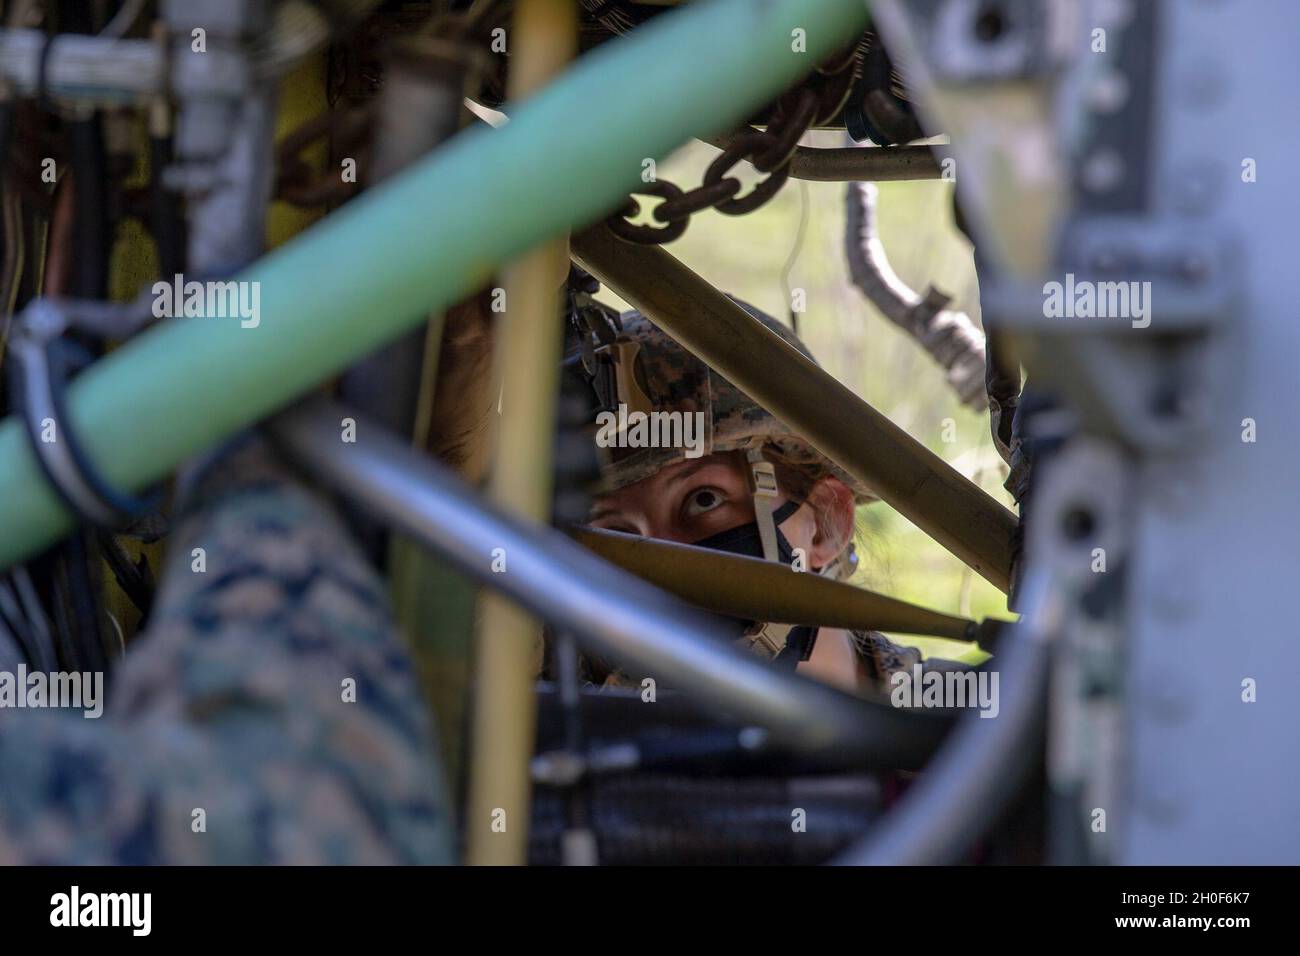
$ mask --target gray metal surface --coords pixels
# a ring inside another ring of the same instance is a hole
[[[187,201],[188,270],[191,274],[223,276],[257,259],[265,247],[265,222],[275,168],[274,149],[277,88],[271,84],[234,96],[212,87],[208,81],[208,65],[213,53],[223,53],[236,61],[249,76],[253,67],[245,41],[269,27],[271,4],[265,0],[242,0],[237,4],[215,3],[211,0],[183,4],[170,3],[164,8],[174,56],[173,76],[178,102],[175,133],[175,162],[163,175],[168,187],[185,193]],[[197,55],[188,46],[191,28],[218,23],[207,35],[207,52]]]
[[[1177,454],[1149,457],[1138,467],[1128,615],[1126,806],[1122,815],[1119,863],[1300,863],[1300,823],[1295,815],[1300,778],[1300,698],[1293,686],[1300,669],[1300,644],[1295,633],[1300,508],[1297,504],[1300,331],[1294,312],[1294,236],[1300,217],[1300,195],[1290,171],[1300,150],[1300,125],[1294,122],[1294,91],[1300,87],[1300,64],[1293,47],[1300,30],[1300,5],[1286,1],[1165,3],[1156,98],[1168,107],[1157,113],[1152,181],[1156,211],[1178,218],[1188,233],[1216,232],[1236,239],[1246,292],[1226,320],[1241,342],[1235,389],[1210,403],[1204,437]],[[1258,681],[1258,702],[1243,702],[1243,679]],[[1257,421],[1257,442],[1242,441],[1244,418]],[[1256,160],[1258,181],[1242,182],[1242,162]]]
[[[1294,811],[1300,779],[1300,701],[1290,685],[1300,670],[1300,643],[1294,638],[1297,508],[1300,328],[1294,317],[1292,237],[1300,216],[1300,194],[1288,175],[1300,141],[1291,100],[1300,78],[1292,41],[1300,34],[1300,7],[1285,0],[1067,4],[1041,0],[922,0],[914,6],[879,0],[885,33],[925,67],[914,71],[932,115],[945,119],[987,255],[981,272],[985,325],[1014,332],[1026,358],[1029,389],[1060,402],[1053,413],[1028,419],[1028,435],[1042,439],[1028,516],[1027,574],[1053,573],[1064,609],[1062,649],[1054,672],[1050,755],[1056,860],[1132,864],[1295,864],[1300,862],[1300,829]],[[1148,314],[1064,316],[1048,310],[1045,283],[1149,282]],[[1068,18],[1090,27],[1061,49],[1053,25]],[[1104,29],[1105,50],[1089,43],[1091,29]]]

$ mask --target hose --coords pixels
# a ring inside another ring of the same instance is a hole
[[[635,774],[593,781],[589,791],[590,825],[598,843],[602,865],[815,864],[824,862],[881,820],[882,791],[878,780],[865,775],[783,779],[761,778],[706,778],[659,774]],[[561,838],[566,828],[562,790],[538,787],[528,859],[532,865],[554,865],[561,862]]]
[[[931,287],[923,296],[912,290],[891,267],[878,232],[876,217],[878,190],[871,182],[858,182],[848,186],[845,248],[853,282],[882,314],[913,337],[947,373],[947,379],[963,403],[980,410],[987,404],[984,381],[985,371],[985,335],[966,313],[946,309],[950,298]]]

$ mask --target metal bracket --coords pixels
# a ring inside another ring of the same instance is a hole
[[[74,325],[71,313],[47,299],[36,299],[17,317],[9,348],[17,366],[10,377],[11,401],[21,411],[33,451],[47,479],[68,507],[84,521],[104,527],[123,528],[156,505],[156,494],[138,498],[116,488],[100,474],[71,427],[63,399],[66,357],[59,354],[62,334]],[[96,311],[98,321],[87,321],[87,325],[102,324],[104,310],[101,305]]]

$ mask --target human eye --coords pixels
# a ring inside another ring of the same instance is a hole
[[[692,518],[716,509],[726,502],[726,496],[720,489],[710,486],[704,486],[693,490],[687,494],[683,502],[682,509],[683,517]]]

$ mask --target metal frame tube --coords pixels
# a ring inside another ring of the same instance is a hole
[[[695,606],[719,614],[771,622],[937,636],[971,643],[978,639],[976,622],[944,614],[812,573],[797,573],[780,563],[612,531],[583,528],[572,531],[574,538],[593,552]]]
[[[789,176],[794,179],[823,182],[866,182],[936,180],[942,177],[940,162],[928,145],[879,147],[796,147],[789,165]],[[726,149],[741,133],[707,137],[705,141],[720,149]]]
[[[590,223],[613,208],[639,183],[643,158],[664,155],[692,136],[705,136],[739,122],[864,28],[867,11],[861,0],[720,0],[678,10],[584,55],[566,74],[516,111],[502,130],[469,129],[402,174],[365,194],[233,278],[260,284],[261,323],[254,330],[230,319],[178,319],[145,333],[94,364],[69,389],[69,414],[100,471],[117,486],[137,490],[161,478],[182,460],[268,414],[365,354],[480,286],[497,265],[576,224]],[[0,569],[40,550],[72,527],[71,517],[43,477],[15,419],[0,424]],[[791,51],[791,30],[806,31],[807,53]]]
[[[529,768],[536,722],[535,682],[542,657],[541,625],[497,593],[482,594],[475,649],[469,796],[466,811],[467,863],[479,865],[522,865],[527,863],[530,790]],[[494,423],[494,444],[488,492],[492,502],[539,524],[550,521],[556,401],[563,337],[558,291],[569,268],[567,236],[543,244],[509,265],[504,272],[505,309],[496,332],[496,378],[501,410]],[[511,101],[521,101],[551,81],[577,53],[578,18],[575,0],[516,0],[512,25],[513,46],[509,78]],[[504,829],[497,829],[497,814],[504,814]]]
[[[937,180],[941,178],[941,167],[931,148],[924,146],[890,146],[892,147],[828,148],[798,147],[791,161],[790,174],[793,178],[820,182]]]
[[[573,237],[574,253],[581,266],[643,312],[671,336],[788,425],[1000,590],[1009,591],[1015,515],[704,280],[661,248],[622,242],[603,223]]]
[[[163,48],[149,40],[106,40],[100,37],[61,33],[46,65],[45,90],[47,95],[100,102],[142,101],[166,91],[167,73]],[[41,84],[40,71],[42,52],[51,38],[43,30],[18,28],[0,30],[0,81],[22,95],[34,95]],[[238,93],[242,86],[240,76],[227,59],[215,53],[210,88],[215,92]]]
[[[772,744],[843,765],[856,762],[874,766],[917,769],[939,745],[954,715],[938,710],[911,712],[854,696],[780,669],[731,646],[735,634],[719,619],[685,606],[666,593],[604,561],[558,531],[519,520],[490,505],[446,469],[347,408],[320,398],[273,418],[271,431],[283,449],[306,469],[371,512],[444,555],[452,564],[484,585],[497,589],[540,617],[571,629],[583,646],[690,696],[697,704],[767,728]],[[339,422],[345,417],[357,418],[356,443],[339,442]],[[492,572],[493,548],[505,549],[507,572]]]
[[[1031,576],[1024,586],[1026,614],[1003,639],[995,664],[986,665],[999,673],[1000,713],[991,720],[974,712],[963,718],[920,780],[907,793],[901,804],[875,827],[870,835],[832,862],[841,865],[938,865],[959,863],[980,835],[993,825],[1042,749],[1036,741],[1046,724],[1046,698],[1052,646],[1063,620],[1059,589],[1044,574]]]

